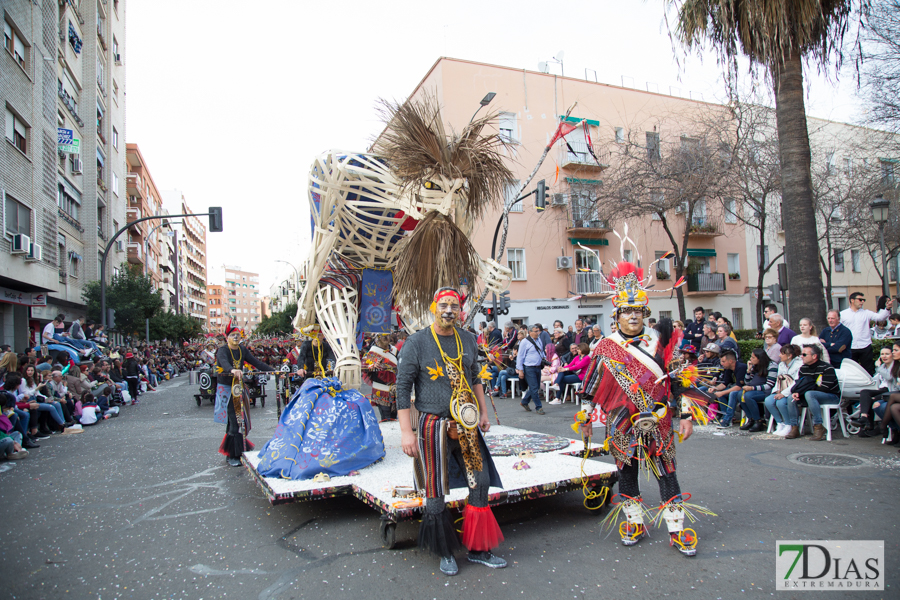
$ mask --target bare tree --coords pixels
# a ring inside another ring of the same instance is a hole
[[[864,97],[869,107],[869,123],[896,132],[900,132],[900,0],[882,0],[872,4],[867,16],[864,40],[865,51],[861,79]]]
[[[658,121],[652,131],[646,132],[640,127],[632,127],[624,140],[610,144],[610,168],[604,172],[604,184],[594,189],[596,214],[600,220],[619,221],[650,217],[662,226],[675,257],[675,276],[676,282],[689,271],[688,243],[690,234],[705,233],[714,234],[722,230],[721,198],[731,194],[733,186],[728,153],[721,150],[728,145],[721,123],[710,123],[693,114],[672,116],[670,121]],[[678,287],[677,295],[680,318],[686,320],[683,290]],[[660,135],[664,131],[689,131],[690,135]]]

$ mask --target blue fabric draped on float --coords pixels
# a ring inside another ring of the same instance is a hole
[[[375,413],[369,401],[358,390],[342,390],[340,380],[336,378],[307,380],[294,395],[282,415],[273,437],[260,452],[259,473],[266,477],[276,477],[295,480],[310,479],[319,473],[325,473],[331,476],[341,476],[373,464],[385,456],[384,443]]]

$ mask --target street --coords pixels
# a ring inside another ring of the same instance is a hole
[[[496,553],[509,561],[509,568],[494,571],[459,559],[460,574],[447,578],[437,570],[437,560],[419,553],[415,547],[416,524],[400,523],[397,550],[382,549],[378,514],[352,497],[272,507],[244,468],[229,468],[217,451],[225,427],[213,422],[210,402],[198,408],[187,376],[182,376],[143,396],[139,405],[122,407],[120,416],[74,435],[53,436],[0,476],[0,500],[6,508],[0,576],[4,597],[20,599],[99,598],[251,598],[288,600],[294,598],[452,598],[481,595],[503,598],[596,598],[655,597],[734,598],[744,594],[775,595],[775,541],[781,539],[885,540],[886,591],[866,593],[860,597],[894,598],[900,582],[897,566],[900,533],[894,508],[900,486],[900,453],[876,440],[835,437],[834,442],[783,439],[731,430],[725,436],[706,426],[678,447],[680,487],[696,502],[718,514],[693,525],[700,538],[698,557],[688,560],[669,546],[665,529],[651,528],[651,538],[632,548],[621,547],[617,532],[601,532],[598,514],[584,509],[580,492],[494,508],[506,539]],[[502,424],[570,437],[574,405],[545,406],[546,416],[523,412],[516,400],[495,399]],[[254,408],[252,440],[260,447],[269,439],[277,422],[272,389],[265,407]],[[658,485],[641,477],[646,504],[659,504]],[[845,455],[840,457],[801,457],[803,453]],[[785,598],[805,598],[802,593],[778,592]],[[832,597],[856,597],[846,592]]]

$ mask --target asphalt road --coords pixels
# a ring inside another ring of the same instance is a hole
[[[143,397],[141,405],[123,407],[121,416],[74,435],[54,436],[13,467],[0,473],[0,502],[5,509],[0,557],[1,597],[31,599],[110,598],[415,599],[479,596],[504,598],[631,597],[735,598],[747,594],[804,599],[810,593],[775,592],[775,541],[781,539],[885,540],[887,588],[881,592],[832,592],[828,597],[897,598],[900,539],[896,506],[900,484],[900,457],[895,448],[869,440],[835,438],[835,442],[787,441],[757,434],[715,435],[711,427],[678,446],[679,477],[683,491],[718,514],[694,525],[701,541],[697,558],[687,559],[669,546],[663,529],[634,548],[621,547],[616,533],[601,532],[598,515],[584,510],[579,492],[494,508],[506,538],[497,553],[509,561],[508,569],[494,570],[460,560],[460,574],[450,579],[437,572],[437,561],[415,549],[415,524],[400,523],[397,550],[384,550],[378,532],[379,514],[351,497],[272,507],[243,468],[228,468],[217,451],[225,427],[212,422],[212,404],[197,407],[186,375]],[[571,437],[573,405],[546,406],[547,416],[523,412],[515,400],[497,401],[502,424]],[[790,460],[800,453],[835,453],[864,459],[861,466],[837,469]],[[272,397],[264,408],[255,408],[253,439],[259,446],[269,439],[277,421]],[[647,504],[660,500],[656,482],[641,480]]]

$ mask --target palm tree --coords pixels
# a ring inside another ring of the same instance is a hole
[[[689,49],[711,43],[731,75],[736,71],[739,55],[747,56],[754,67],[762,66],[774,88],[782,186],[782,216],[790,294],[789,309],[793,322],[807,316],[818,324],[824,323],[825,311],[824,289],[819,263],[819,253],[810,169],[811,155],[803,93],[803,61],[807,60],[826,69],[832,61],[838,69],[842,59],[841,46],[853,16],[853,0],[668,0],[677,8],[676,37]],[[869,0],[857,0],[866,8]]]

